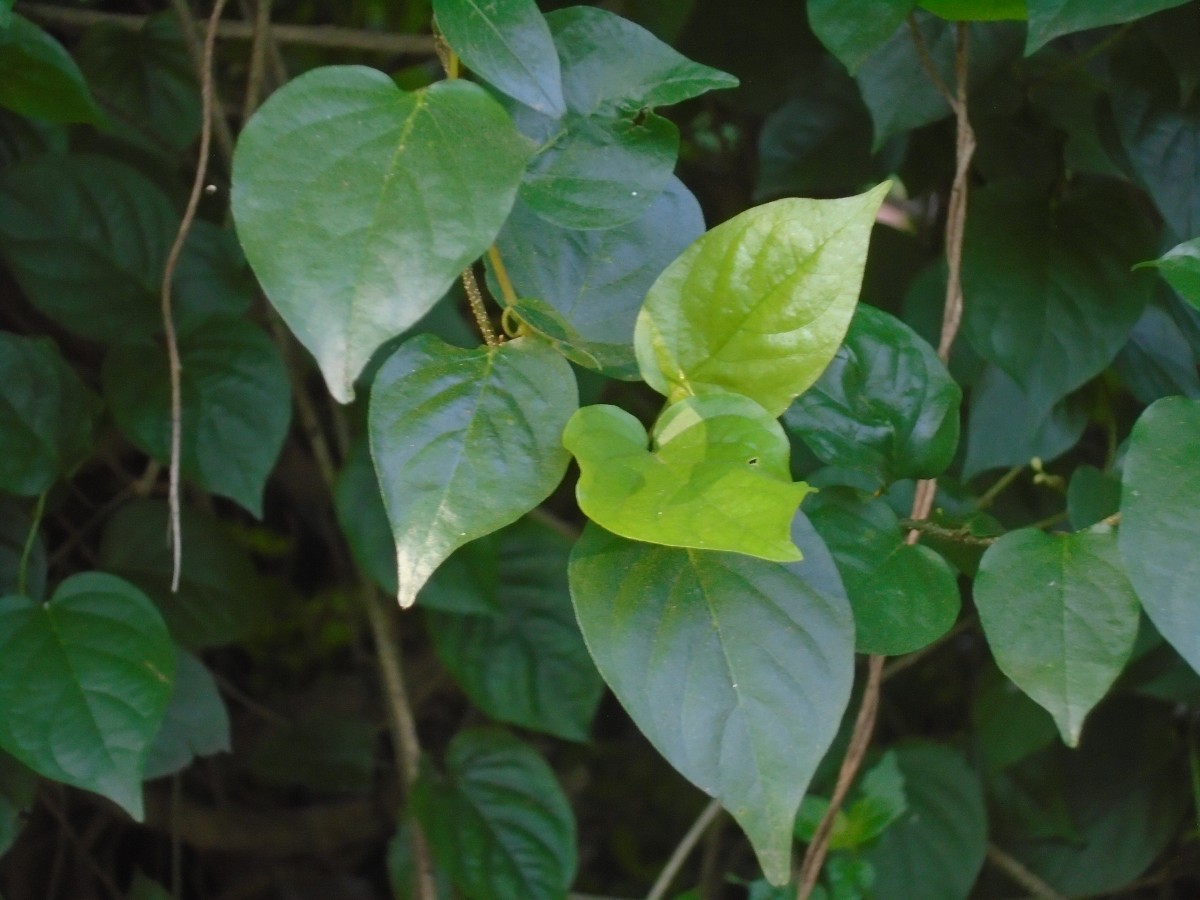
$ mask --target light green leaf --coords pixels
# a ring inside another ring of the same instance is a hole
[[[1181,297],[1193,306],[1200,310],[1200,236],[1176,246],[1158,259],[1140,263],[1135,268],[1151,267],[1157,268],[1161,275]]]
[[[473,703],[493,719],[577,741],[585,740],[604,685],[583,643],[571,604],[566,572],[571,540],[546,525],[525,518],[479,542],[486,545],[482,554],[455,553],[435,574],[419,597],[437,655]],[[456,609],[444,612],[437,603],[452,591],[447,582],[456,582],[460,590],[481,591],[477,573],[496,572],[492,596],[473,601],[483,612],[460,612],[464,600],[455,596],[451,602]]]
[[[958,444],[961,391],[930,346],[899,320],[874,307],[859,305],[842,346],[814,386],[796,399],[783,416],[786,430],[802,440],[824,464],[865,471],[878,479],[880,487],[902,478],[932,478],[942,473],[951,461]]]
[[[1077,746],[1086,716],[1108,691],[1129,658],[1137,634],[1139,606],[1120,561],[1115,538],[1111,532],[1050,534],[1032,528],[1006,533],[983,554],[973,593],[984,632],[1000,670],[1053,716],[1065,744]]]
[[[871,228],[889,185],[883,184],[860,196],[836,200],[784,199],[753,208],[708,231],[663,272],[648,293],[635,329],[635,349],[643,379],[670,400],[715,391],[728,391],[748,396],[776,416],[820,376],[840,345],[857,301]]]
[[[0,332],[0,490],[23,496],[34,496],[44,492],[86,458],[92,451],[93,431],[99,412],[99,400],[67,364],[51,340]]]
[[[1028,8],[1029,30],[1026,42],[1026,55],[1031,54],[1056,37],[1101,26],[1127,22],[1146,17],[1158,11],[1183,4],[1187,0],[1106,0],[1102,4],[1091,0],[1024,0]]]
[[[585,5],[555,11],[547,16],[560,59],[566,116],[552,117],[519,110],[513,111],[524,132],[537,140],[541,148],[526,177],[520,196],[536,213],[556,225],[570,229],[602,229],[626,224],[641,217],[669,182],[678,153],[679,139],[677,126],[652,111],[657,107],[678,103],[711,90],[734,87],[738,81],[730,75],[690,61],[634,23],[605,10]]]
[[[168,510],[165,501],[146,499],[126,503],[109,519],[101,539],[98,563],[104,570],[121,576],[145,592],[158,607],[175,641],[192,650],[229,644],[250,637],[269,621],[271,587],[257,572],[244,546],[238,543],[218,520],[194,507],[185,505],[180,512],[184,553],[178,593],[171,590],[173,558],[168,542]]]
[[[557,116],[565,114],[559,59],[549,27],[533,0],[492,0],[486,3],[474,0],[433,0],[433,9],[439,30],[467,67],[500,91],[543,114]]]
[[[1196,604],[1196,586],[1200,581],[1200,555],[1195,552],[1200,543],[1200,467],[1196,450],[1200,445],[1200,402],[1178,397],[1161,399],[1146,410],[1133,427],[1123,473],[1119,546],[1129,578],[1151,621],[1194,670],[1200,671],[1200,604]]]
[[[669,405],[655,424],[650,439],[637,418],[614,406],[586,406],[573,416],[562,436],[563,445],[574,454],[582,472],[575,492],[581,510],[597,524],[623,537],[670,546],[738,552],[783,562],[801,558],[790,538],[791,521],[809,488],[803,482],[792,483],[789,466],[790,446],[780,424],[752,400],[733,394],[710,394]]]
[[[791,536],[804,551],[805,561],[784,565],[741,555],[663,547],[631,542],[589,525],[573,550],[569,572],[573,599],[584,637],[602,675],[643,733],[669,762],[703,791],[718,798],[746,832],[768,879],[780,885],[790,877],[793,821],[808,782],[835,735],[850,693],[853,664],[852,615],[827,551],[802,515],[797,515]]]
[[[8,26],[0,30],[0,106],[11,109],[20,114],[53,122],[80,122],[96,124],[104,120],[93,99],[83,76],[75,62],[59,42],[43,30],[19,14],[9,12]]]
[[[511,208],[530,149],[502,109],[480,86],[461,81],[441,82],[412,93],[402,92],[382,71],[350,66],[318,68],[288,83],[265,103],[241,134],[234,160],[232,207],[245,252],[272,304],[318,361],[332,395],[343,403],[354,399],[353,382],[377,347],[417,322],[447,290],[460,273],[492,243]]]
[[[369,432],[373,457],[396,544],[399,603],[409,607],[433,571],[457,548],[514,521],[544,500],[562,479],[570,458],[561,445],[562,429],[577,407],[577,388],[568,363],[548,346],[529,339],[512,340],[494,348],[463,350],[449,346],[431,335],[420,335],[402,345],[378,373],[371,395]]]
[[[178,650],[175,682],[162,724],[149,749],[143,777],[148,780],[176,773],[189,766],[196,757],[207,756],[231,750],[229,717],[212,675],[202,662],[191,654]]]
[[[33,804],[37,785],[37,778],[34,772],[10,755],[0,750],[0,858],[2,858],[17,838],[26,816]]]
[[[807,508],[808,515],[836,561],[854,612],[857,650],[863,653],[898,655],[920,649],[946,633],[955,622],[961,605],[955,574],[943,557],[927,547],[906,544],[896,515],[882,498],[859,500],[849,489],[823,488]]]
[[[908,811],[884,833],[878,845],[866,855],[875,868],[874,895],[892,900],[958,900],[967,897],[984,861],[987,844],[987,820],[982,787],[976,774],[956,751],[938,744],[916,742],[898,746],[894,751],[904,780]]]
[[[575,824],[571,809],[548,764],[529,746],[508,733],[495,729],[476,729],[459,732],[452,741],[446,757],[446,777],[440,777],[426,770],[413,788],[410,805],[423,827],[436,865],[445,870],[463,895],[474,898],[503,897],[553,900],[564,897],[576,871]]]
[[[1145,258],[1153,245],[1139,215],[1117,192],[1077,193],[1052,205],[1035,184],[1010,181],[995,183],[973,193],[963,255],[964,332],[974,348],[1018,383],[1034,409],[1043,410],[1106,368],[1124,344],[1150,298],[1152,281],[1128,270],[1135,262]]]
[[[861,63],[888,40],[896,29],[902,25],[915,4],[915,0],[858,0],[849,4],[843,0],[811,0],[808,5],[808,15],[811,29],[824,44],[853,75]]]
[[[264,486],[281,450],[290,421],[291,395],[287,372],[278,348],[260,328],[240,320],[212,320],[179,336],[182,396],[181,466],[183,473],[207,490],[232,498],[256,516],[261,517]],[[136,444],[163,463],[169,461],[171,417],[169,365],[165,348],[156,344],[121,344],[110,350],[103,367],[104,390],[119,428]]]
[[[172,689],[176,658],[167,630],[151,602],[136,588],[115,576],[92,572],[72,576],[62,583],[45,606],[17,595],[0,598],[0,747],[43,776],[107,796],[140,822],[142,815],[141,779],[147,751],[161,723]]]
[[[549,307],[545,315],[559,314],[557,322],[535,317],[538,310],[523,299],[515,310],[532,328],[562,342],[573,361],[618,378],[639,378],[633,347],[634,325],[643,300],[657,276],[705,230],[699,203],[679,180],[673,177],[644,213],[631,223],[604,230],[574,230],[551,225],[519,200],[497,242],[510,278],[520,298],[534,298]]]
[[[1027,16],[1026,0],[920,0],[918,6],[948,21],[970,21],[1025,20]]]
[[[195,68],[173,12],[164,12],[148,17],[138,30],[107,24],[93,25],[82,38],[75,55],[91,90],[110,114],[105,130],[139,147],[159,155],[174,156],[189,146],[199,134],[202,116],[201,103]]]

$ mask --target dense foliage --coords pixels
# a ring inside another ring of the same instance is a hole
[[[893,898],[1196,896],[1200,877],[1200,0],[760,0],[621,0],[592,7],[528,0],[240,0],[204,51],[208,5],[0,0],[0,892],[4,898],[550,898],[571,896]]]

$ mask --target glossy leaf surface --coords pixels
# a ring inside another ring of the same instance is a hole
[[[669,405],[655,425],[650,440],[639,421],[618,406],[586,406],[571,418],[563,435],[563,445],[574,454],[582,472],[575,492],[582,512],[602,527],[628,538],[679,547],[740,552],[782,562],[799,559],[799,552],[789,539],[792,520],[809,487],[791,481],[788,440],[778,422],[754,402],[733,394],[710,394]]]
[[[602,675],[643,733],[675,768],[705,792],[718,798],[746,832],[768,879],[779,885],[789,880],[793,820],[810,778],[835,735],[851,690],[854,622],[831,559],[803,516],[796,517],[792,538],[804,550],[805,561],[782,565],[740,555],[663,547],[631,542],[590,525],[572,552],[570,575],[572,595],[584,636]]]
[[[902,478],[929,478],[941,474],[950,463],[958,444],[961,391],[930,346],[901,321],[874,307],[859,305],[843,344],[817,382],[794,402],[784,414],[785,429],[802,440],[825,464],[861,470],[879,478],[880,487]]]
[[[402,92],[384,73],[362,67],[326,67],[304,74],[273,95],[241,133],[234,162],[232,206],[245,253],[273,305],[318,362],[333,396],[343,403],[353,399],[353,382],[377,347],[417,322],[494,239],[511,208],[529,150],[504,111],[481,87],[462,81],[442,82],[413,93]]]
[[[45,606],[16,594],[0,599],[0,746],[42,775],[107,796],[139,821],[142,816],[141,782],[147,751],[163,719],[175,673],[175,653],[165,626],[150,601],[129,583],[110,575],[86,572],[66,579]]]
[[[561,443],[562,429],[577,407],[577,389],[568,363],[548,346],[528,339],[507,342],[494,349],[459,350],[429,335],[421,335],[403,344],[380,370],[372,391],[369,428],[372,453],[396,544],[398,572],[398,598],[402,607],[410,606],[433,571],[457,548],[516,520],[546,498],[564,476],[569,458]],[[509,458],[522,459],[521,467],[510,466]]]
[[[857,300],[872,222],[889,186],[885,184],[859,196],[837,200],[784,199],[751,209],[707,232],[662,273],[647,295],[635,329],[635,350],[643,379],[670,400],[716,391],[729,391],[750,397],[776,416],[819,377],[842,341]]]
[[[467,67],[501,92],[545,115],[560,116],[565,112],[559,58],[548,26],[533,0],[505,0],[486,2],[477,0],[433,0],[433,9],[440,31]]]
[[[263,331],[247,322],[235,320],[213,320],[180,336],[182,408],[181,471],[205,489],[231,498],[261,518],[264,486],[282,448],[291,417],[289,380],[279,350]],[[121,344],[111,350],[102,369],[105,393],[120,429],[141,448],[164,463],[169,460],[171,413],[168,358],[165,347],[155,344]]]
[[[1200,606],[1196,602],[1195,587],[1200,579],[1200,556],[1193,552],[1200,538],[1200,469],[1197,465],[1197,449],[1200,445],[1200,402],[1178,397],[1160,400],[1145,411],[1134,426],[1125,463],[1122,491],[1119,545],[1129,578],[1151,621],[1171,644],[1195,670],[1200,671]]]
[[[0,105],[23,115],[54,122],[76,122],[99,123],[103,118],[76,63],[58,41],[20,14],[9,13],[8,26],[0,30]]]
[[[1047,534],[1031,528],[1008,533],[985,552],[975,583],[974,596],[985,635],[1001,671],[1053,715],[1065,744],[1077,746],[1086,716],[1111,687],[1131,654],[1138,627],[1139,606],[1119,557],[1115,537],[1110,533]]]
[[[411,804],[425,831],[435,861],[467,897],[516,897],[551,900],[565,896],[576,870],[575,823],[568,803],[551,770],[534,749],[508,733],[493,728],[461,731],[452,741],[446,756],[446,777],[440,777],[426,770],[413,789]]]
[[[59,478],[67,474],[91,452],[94,426],[99,413],[98,399],[66,363],[52,340],[0,332],[0,490],[23,496],[42,494]]]
[[[829,488],[821,490],[805,510],[833,555],[843,579],[855,617],[856,649],[862,653],[898,655],[918,650],[945,634],[954,623],[961,605],[955,574],[943,557],[927,547],[907,544],[896,516],[882,499],[859,500],[846,489]]]
[[[453,555],[419,595],[438,656],[475,705],[494,719],[576,741],[585,740],[604,685],[587,652],[572,610],[566,572],[571,540],[536,520],[524,519],[479,542],[488,545],[481,553]],[[461,596],[451,599],[452,610],[438,608],[454,588],[493,594],[474,601],[483,612],[459,612],[465,604]],[[481,576],[494,571],[494,585]],[[461,571],[450,575],[456,565]]]

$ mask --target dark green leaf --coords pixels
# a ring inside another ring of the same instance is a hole
[[[986,470],[1027,464],[1035,456],[1047,462],[1063,454],[1078,442],[1087,424],[1087,414],[1083,403],[1074,397],[1068,397],[1047,411],[1035,408],[1018,385],[996,366],[988,366],[972,392],[969,409],[965,460],[963,464],[963,478],[971,478]]]
[[[173,322],[178,334],[185,335],[212,319],[239,317],[250,309],[257,294],[256,284],[233,232],[201,219],[193,223],[173,278]],[[160,326],[156,319],[155,328]]]
[[[987,822],[982,788],[977,775],[953,749],[929,743],[914,743],[898,746],[895,751],[904,780],[908,809],[904,816],[884,833],[878,846],[866,855],[875,868],[874,895],[895,900],[960,900],[967,896],[984,861],[987,843]]]
[[[1120,561],[1115,538],[1111,532],[1048,534],[1031,528],[1005,534],[984,553],[974,587],[974,597],[987,641],[1002,672],[1053,715],[1065,744],[1077,746],[1087,714],[1108,691],[1129,658],[1137,634],[1139,606]]]
[[[1003,771],[1054,741],[1057,735],[1057,728],[1051,716],[994,666],[989,664],[980,675],[971,710],[971,717],[982,770],[988,774]]]
[[[111,575],[91,572],[75,575],[60,584],[48,604],[42,605],[16,594],[0,599],[0,746],[41,775],[107,796],[140,822],[142,815],[141,779],[147,751],[164,717],[175,673],[175,651],[163,621],[149,600],[131,584]]]
[[[75,122],[98,123],[104,119],[92,98],[82,74],[72,58],[57,40],[19,14],[11,13],[8,26],[0,30],[0,105],[21,114],[53,122]]]
[[[1151,303],[1144,311],[1114,362],[1115,372],[1139,401],[1149,404],[1162,397],[1179,394],[1200,398],[1200,377],[1197,373],[1197,360],[1186,335],[1167,307],[1158,303]]]
[[[300,787],[320,793],[362,793],[370,788],[375,766],[376,729],[364,716],[342,713],[309,713],[299,720],[271,728],[249,753],[246,762],[250,770],[260,779],[270,784],[289,787]]]
[[[7,167],[45,153],[66,154],[68,147],[68,126],[60,123],[49,123],[20,116],[0,107],[0,163]]]
[[[92,451],[93,431],[99,408],[98,398],[81,381],[64,360],[52,340],[0,332],[0,489],[18,495],[31,496],[43,493],[61,477],[68,474]]]
[[[916,0],[861,0],[848,4],[842,0],[813,0],[808,5],[809,22],[813,31],[822,42],[845,66],[851,74],[874,52],[885,43],[904,22]]]
[[[167,503],[156,500],[138,500],[122,506],[110,519],[102,536],[98,562],[101,567],[134,583],[156,603],[175,640],[191,650],[228,644],[244,639],[259,630],[268,620],[270,588],[257,573],[246,549],[234,540],[220,522],[196,508],[186,505],[181,512],[183,551],[179,592],[171,592],[172,554],[167,541],[168,521]]]
[[[828,487],[817,494],[805,509],[836,561],[854,612],[857,650],[864,653],[897,655],[918,650],[944,634],[955,623],[961,604],[955,574],[943,558],[925,546],[906,544],[896,516],[883,499],[858,500],[852,491]]]
[[[663,272],[648,293],[635,329],[635,348],[642,377],[670,400],[715,391],[729,391],[750,397],[776,416],[819,377],[842,341],[857,300],[871,227],[889,185],[883,184],[860,196],[836,200],[783,199],[747,211],[709,231]]]
[[[1141,225],[1139,214],[1116,193],[1078,193],[1051,206],[1035,186],[1008,180],[972,193],[963,260],[964,320],[964,333],[980,354],[1003,369],[1020,386],[1034,410],[1044,410],[1108,366],[1123,345],[1150,298],[1152,283],[1128,269],[1149,254],[1150,236]]]
[[[1072,472],[1067,491],[1067,507],[1071,527],[1078,530],[1088,527],[1116,513],[1120,506],[1121,482],[1116,475],[1102,471],[1090,465],[1080,465]]]
[[[570,807],[550,768],[532,748],[506,732],[490,729],[462,730],[452,741],[446,757],[446,778],[425,771],[413,790],[410,806],[424,828],[435,863],[449,874],[456,887],[470,900],[505,897],[554,900],[563,897],[574,878],[576,866],[575,825]]]
[[[234,161],[232,206],[245,252],[272,304],[318,361],[332,395],[343,403],[353,399],[353,382],[377,347],[418,321],[446,291],[461,272],[491,244],[512,207],[529,149],[502,108],[480,87],[460,80],[440,83],[413,93],[402,92],[383,72],[348,66],[316,69],[288,83],[265,103],[240,136]]]
[[[1158,11],[1183,4],[1188,0],[1107,0],[1101,4],[1090,0],[1025,0],[1028,8],[1029,28],[1026,44],[1026,55],[1031,54],[1056,37],[1092,28],[1140,19]]]
[[[920,7],[950,21],[983,21],[1006,20],[1023,20],[1027,17],[1026,0],[919,0]]]
[[[665,267],[704,233],[704,222],[699,205],[684,185],[674,178],[636,221],[609,229],[580,231],[552,226],[519,201],[497,241],[513,285],[521,298],[536,298],[559,315],[562,327],[575,336],[554,334],[531,318],[525,300],[516,311],[530,326],[562,341],[576,351],[571,358],[613,377],[637,379],[638,373],[632,346],[635,320],[647,291]]]
[[[793,820],[812,774],[835,734],[851,690],[853,654],[853,618],[823,545],[802,516],[797,516],[792,537],[804,550],[805,561],[785,565],[734,554],[660,547],[628,541],[589,525],[571,555],[570,576],[572,595],[586,642],[604,678],[651,743],[689,780],[721,801],[747,833],[768,879],[782,885],[790,875]]]
[[[1134,268],[1154,267],[1179,295],[1193,306],[1200,310],[1200,237],[1178,245],[1156,260],[1141,263]]]
[[[1200,606],[1195,601],[1195,585],[1200,582],[1200,554],[1194,553],[1200,538],[1200,468],[1197,464],[1197,449],[1200,445],[1200,402],[1178,397],[1159,400],[1142,414],[1132,430],[1123,475],[1119,545],[1130,579],[1150,619],[1166,639],[1196,671],[1200,671]]]
[[[202,115],[195,68],[173,13],[165,12],[147,18],[138,30],[107,24],[94,25],[85,35],[77,50],[77,59],[93,93],[109,114],[106,130],[144,149],[172,157],[189,146],[199,134]]]
[[[636,24],[596,7],[580,6],[556,11],[547,16],[561,62],[566,115],[560,118],[516,111],[523,130],[543,145],[522,186],[521,198],[540,216],[561,227],[571,229],[613,228],[641,217],[669,182],[678,151],[678,131],[674,124],[652,112],[656,107],[678,103],[711,90],[737,86],[736,78],[688,60]]]
[[[903,133],[937,121],[950,115],[950,108],[925,71],[908,24],[904,22],[898,26],[888,41],[858,68],[857,79],[864,101],[872,113],[876,149],[891,135]],[[973,91],[981,88],[1006,64],[1019,57],[1023,27],[1008,23],[983,23],[970,26],[969,83]],[[918,10],[916,19],[930,58],[944,83],[954,85],[955,24]]]
[[[414,857],[410,824],[404,820],[388,844],[387,855],[387,865],[390,884],[396,900],[418,900],[413,891],[417,866]],[[448,898],[453,896],[453,887],[445,870],[434,865],[434,874],[436,898]]]
[[[346,537],[357,564],[380,588],[390,594],[397,592],[395,546],[368,445],[365,440],[357,443],[338,475],[334,490],[335,505],[339,524]]]
[[[136,874],[125,900],[172,900],[172,894],[158,882],[152,880],[139,870]]]
[[[482,558],[458,552],[435,574],[420,597],[437,654],[473,703],[494,719],[577,741],[585,740],[604,685],[584,646],[571,604],[566,571],[571,541],[548,526],[526,518],[495,534]],[[471,586],[471,572],[496,572],[495,596],[475,601],[487,613],[438,610],[437,601],[448,592],[442,582],[456,566],[461,571],[457,581]]]
[[[47,568],[46,549],[40,535],[34,537],[26,567],[24,592],[19,589],[21,561],[33,524],[31,519],[14,500],[0,499],[0,596],[22,592],[31,599],[41,601],[45,595]]]
[[[533,0],[503,0],[484,3],[476,0],[433,0],[433,8],[439,29],[466,66],[500,91],[543,114],[559,117],[565,113],[559,59],[548,25]]]
[[[796,399],[783,416],[788,433],[798,437],[826,464],[862,470],[877,478],[881,487],[901,478],[930,478],[941,474],[951,461],[958,444],[961,392],[932,348],[903,323],[881,310],[860,304],[852,320],[843,345],[815,385]]]
[[[229,717],[212,675],[201,661],[189,653],[178,651],[175,682],[162,724],[147,754],[144,776],[147,780],[162,777],[184,770],[198,756],[207,756],[231,750]]]
[[[669,405],[654,426],[650,439],[637,419],[617,406],[584,406],[568,423],[561,442],[575,455],[581,471],[575,494],[582,512],[602,527],[627,538],[678,547],[739,552],[783,562],[799,559],[799,552],[790,541],[791,522],[809,487],[790,478],[788,440],[779,423],[753,401],[735,394],[708,394]]]
[[[514,521],[544,500],[564,476],[569,458],[561,443],[562,429],[577,407],[577,389],[568,363],[548,346],[529,339],[512,340],[494,348],[460,351],[429,335],[420,335],[402,345],[377,374],[370,406],[370,445],[397,547],[398,599],[402,606],[410,606],[433,571],[458,547]]]
[[[263,489],[282,447],[290,421],[290,384],[279,349],[259,327],[240,320],[212,320],[180,336],[182,407],[181,470],[203,488],[235,500],[253,514],[261,518]],[[103,371],[104,391],[119,427],[135,444],[164,463],[169,460],[171,416],[169,365],[165,348],[155,344],[122,344],[113,348],[105,359]]]
[[[24,817],[32,807],[37,786],[37,778],[34,772],[5,752],[0,751],[0,858],[2,858],[15,841],[23,824]]]

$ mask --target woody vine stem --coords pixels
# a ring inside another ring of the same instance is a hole
[[[911,14],[909,24],[923,68],[953,110],[957,123],[955,172],[947,212],[945,247],[948,265],[948,276],[938,357],[947,364],[962,318],[961,258],[967,207],[968,176],[976,144],[968,116],[968,31],[965,23],[958,23],[954,66],[956,87],[953,94],[942,80],[931,60],[921,32]],[[867,663],[867,680],[851,738],[828,806],[806,851],[799,877],[797,900],[808,900],[816,886],[826,855],[834,821],[861,766],[872,736],[877,717],[885,657],[872,654]],[[936,491],[936,478],[918,482],[910,517],[915,523],[928,518]],[[921,532],[914,527],[907,536],[907,543],[915,544]]]

